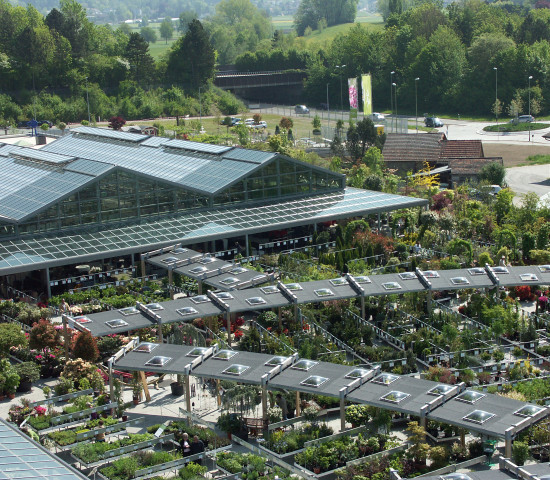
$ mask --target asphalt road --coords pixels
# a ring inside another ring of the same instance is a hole
[[[529,192],[534,192],[540,197],[550,194],[550,164],[548,165],[541,165],[517,167],[508,168],[506,171],[506,181],[511,189],[516,193],[516,198],[514,198],[514,203],[521,203],[521,196]]]

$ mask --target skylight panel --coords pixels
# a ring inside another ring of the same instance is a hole
[[[231,350],[224,349],[226,350],[221,350],[214,355],[213,358],[218,360],[222,360],[226,361],[230,359],[234,356],[238,354],[238,352]]]
[[[355,379],[359,378],[363,378],[369,374],[372,370],[365,369],[361,368],[357,368],[350,371],[347,375],[346,373],[345,378],[351,378]]]
[[[452,279],[451,277],[451,282],[455,285],[466,285],[470,284],[469,280],[467,278],[463,277],[453,277]]]
[[[285,286],[288,290],[293,291],[298,291],[303,290],[303,287],[298,283],[288,283],[290,284],[285,284]]]
[[[383,288],[387,290],[398,290],[402,288],[400,284],[396,282],[387,282],[382,284]]]
[[[301,385],[303,385],[312,387],[317,388],[328,381],[329,379],[325,377],[319,376],[315,376],[315,375],[309,377],[301,382]]]
[[[233,295],[227,292],[218,292],[214,294],[216,297],[222,300],[229,300],[234,299]]]
[[[473,423],[482,424],[489,420],[490,419],[496,416],[495,414],[488,412],[480,410],[476,410],[463,417],[463,420],[468,421]]]
[[[390,391],[381,397],[380,400],[396,404],[398,404],[407,398],[410,397],[410,394],[398,391]]]
[[[260,288],[260,289],[263,293],[267,295],[272,294],[278,293],[279,291],[280,290],[276,287],[278,286],[270,285],[272,286],[268,286]]]
[[[496,267],[491,267],[491,271],[494,273],[499,274],[509,274],[509,270],[506,267],[502,266],[494,266]]]
[[[207,303],[211,301],[209,297],[206,295],[196,295],[198,296],[191,297],[191,301],[196,304],[198,304]]]
[[[227,286],[234,285],[240,282],[240,281],[238,278],[234,277],[227,277],[219,282],[219,283]]]
[[[301,359],[293,365],[292,366],[291,368],[298,370],[307,371],[314,367],[314,366],[318,364],[318,362],[311,360],[305,359]]]
[[[194,347],[190,352],[186,354],[186,356],[191,357],[198,357],[204,354],[208,349],[209,348],[203,347]]]
[[[550,273],[550,265],[542,265],[540,266],[539,267],[540,272],[541,270],[541,273]]]
[[[413,272],[402,272],[404,273],[400,273],[399,276],[402,280],[410,280],[417,279],[417,277],[415,273]]]
[[[345,278],[341,277],[339,278],[337,278],[329,280],[332,285],[335,286],[341,286],[348,285],[348,281]]]
[[[147,366],[162,367],[166,365],[172,359],[171,357],[159,356],[155,356],[148,361],[143,365]]]
[[[396,375],[389,373],[383,373],[379,375],[371,382],[374,383],[384,385],[388,385],[394,382],[400,378],[398,375]]]
[[[149,342],[141,342],[134,350],[135,352],[148,353],[149,353],[158,346],[158,344]]]
[[[133,315],[140,313],[138,309],[135,307],[127,307],[125,308],[119,309],[119,311],[121,314],[126,316]]]
[[[324,289],[320,289],[314,290],[314,292],[318,297],[322,297],[333,296],[334,294],[335,293],[331,290],[327,288],[322,288]]]
[[[150,303],[145,305],[149,310],[154,311],[160,311],[165,309],[160,304],[155,302],[156,303]]]
[[[204,266],[197,266],[192,269],[188,272],[194,275],[198,275],[204,273],[208,271],[208,268]]]
[[[287,360],[288,360],[288,357],[280,356],[274,356],[265,363],[266,366],[273,366],[273,367],[281,365]]]
[[[241,375],[248,370],[249,370],[250,367],[245,365],[238,364],[234,364],[222,370],[222,373],[224,373],[238,376]]]
[[[164,259],[160,260],[164,263],[169,264],[177,263],[175,262],[179,261],[179,258],[175,257],[171,256],[173,257],[168,257]]]
[[[182,316],[187,316],[197,314],[199,313],[195,308],[191,307],[182,307],[184,308],[176,309],[176,311],[177,313]]]
[[[81,324],[92,323],[92,321],[89,317],[84,315],[85,316],[78,316],[72,317],[74,321],[75,322]]]
[[[523,417],[533,417],[544,409],[543,407],[531,404],[528,404],[515,411],[514,414],[515,415]]]
[[[425,278],[439,278],[440,276],[438,272],[434,270],[427,270],[422,272],[421,272]]]
[[[455,400],[460,401],[466,403],[473,404],[480,400],[486,396],[485,394],[477,391],[471,390],[467,390],[461,394],[456,397],[455,396]]]
[[[205,257],[198,261],[200,262],[197,263],[200,263],[204,265],[216,262],[216,258],[212,257]]]
[[[478,267],[474,267],[476,268],[472,268],[468,269],[469,274],[473,276],[480,275],[486,275],[486,272],[484,268]]]
[[[230,269],[229,272],[233,275],[238,275],[244,273],[248,271],[246,268],[240,266]]]
[[[188,249],[180,247],[173,249],[172,252],[177,254],[181,254],[189,252],[188,251]]]
[[[246,302],[250,304],[252,306],[265,304],[267,303],[266,300],[261,297],[254,297],[246,299]]]
[[[525,274],[520,274],[520,279],[525,282],[538,281],[538,277],[535,274],[531,273],[523,273]]]
[[[439,384],[432,388],[427,392],[430,395],[439,396],[444,395],[448,393],[454,388],[452,385],[446,384]]]
[[[358,284],[367,284],[372,283],[369,277],[367,276],[355,276],[357,277],[353,277]]]
[[[118,328],[124,327],[128,325],[128,322],[127,322],[122,319],[114,319],[105,322],[106,325],[113,329]]]

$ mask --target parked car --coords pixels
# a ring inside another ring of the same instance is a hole
[[[522,123],[531,123],[535,122],[535,118],[531,115],[521,115],[511,120],[510,121],[509,123],[515,124]]]
[[[385,116],[382,114],[377,112],[373,112],[373,113],[369,115],[369,118],[375,123],[383,121],[385,121]]]
[[[439,118],[434,116],[429,116],[425,118],[424,122],[426,127],[435,128],[443,127],[444,125],[443,121]]]
[[[17,123],[17,128],[31,128],[28,125],[29,120],[24,120],[26,121],[21,121]]]
[[[298,114],[307,114],[311,111],[304,105],[296,105],[295,108],[295,113]]]
[[[251,128],[258,129],[267,128],[267,122],[263,121],[261,121],[257,124],[253,123],[249,124],[246,125],[250,127]]]
[[[230,117],[230,120],[231,122],[229,126],[234,126],[241,123],[241,119],[236,117]],[[225,119],[223,119],[220,123],[221,125],[225,125]]]
[[[37,120],[38,125],[40,126],[44,124],[48,124],[48,127],[51,128],[55,125],[50,121],[44,120]]]

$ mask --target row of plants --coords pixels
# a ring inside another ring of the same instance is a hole
[[[75,457],[85,463],[90,464],[103,459],[106,452],[122,447],[132,445],[155,438],[153,434],[147,433],[142,434],[130,434],[126,437],[110,442],[89,443],[81,444],[77,444],[71,451]]]
[[[76,427],[48,433],[48,437],[60,446],[64,446],[71,445],[77,442],[77,435],[83,433],[93,430],[99,427],[99,421],[103,422],[103,427],[108,427],[119,423],[119,418],[108,416],[98,419],[90,420],[83,425]]]
[[[173,421],[168,424],[164,431],[164,434],[169,434],[173,433],[177,440],[183,433],[187,433],[191,439],[196,435],[197,435],[204,445],[206,450],[211,450],[229,445],[231,443],[227,438],[218,436],[213,430],[195,425],[190,425],[185,421]],[[147,432],[152,434],[156,432],[161,425],[162,424],[156,424],[151,426],[147,427]]]
[[[284,480],[290,478],[288,470],[276,466],[272,467],[267,465],[267,459],[251,453],[242,453],[230,451],[219,452],[216,456],[216,461],[218,466],[232,474],[240,473],[239,477],[245,480],[256,480],[261,477],[267,480],[277,477]]]
[[[288,432],[280,431],[273,431],[270,435],[265,443],[265,447],[273,451],[278,454],[284,454],[298,450],[303,448],[306,442],[320,438],[329,436],[334,433],[333,429],[324,423],[307,423]]]
[[[176,460],[182,458],[181,454],[174,452],[145,450],[136,452],[129,456],[115,461],[108,466],[100,470],[101,474],[111,480],[128,480],[133,479],[138,470],[158,465]],[[207,468],[193,463],[193,466],[189,465],[189,474],[193,470],[193,475],[200,476],[207,472]]]

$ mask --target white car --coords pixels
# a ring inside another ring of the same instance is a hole
[[[377,122],[383,121],[385,120],[385,116],[382,114],[377,112],[373,112],[373,113],[369,115],[369,117],[372,121],[376,123]]]
[[[255,123],[249,124],[249,127],[251,127],[255,129],[258,129],[267,128],[267,122],[263,121],[261,121],[257,124],[253,124]]]

